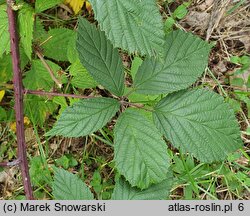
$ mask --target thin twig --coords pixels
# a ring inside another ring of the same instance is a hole
[[[226,7],[230,2],[230,0],[215,0],[214,7],[213,5],[214,10],[212,12],[210,19],[208,28],[206,34],[206,40],[207,42],[210,38],[215,28],[217,28],[218,25],[221,20],[224,13],[225,13]]]
[[[31,90],[25,89],[24,92],[24,94],[41,95],[39,96],[60,96],[65,97],[78,98],[85,99],[94,98],[94,96],[90,96],[78,95],[70,94],[60,93],[54,92],[50,92],[35,90]]]
[[[37,55],[45,67],[49,73],[53,81],[57,84],[59,88],[62,88],[62,85],[60,81],[58,81],[54,74],[53,70],[52,69],[46,61],[41,53],[37,50],[35,50],[36,55]]]
[[[21,162],[19,158],[15,160],[10,162],[0,162],[0,167],[7,167],[20,165]]]
[[[40,43],[39,46],[40,47],[44,44],[48,42],[52,37],[53,36],[49,36],[46,40]]]
[[[222,86],[218,80],[214,75],[211,70],[207,67],[206,70],[209,74],[214,80],[216,82],[219,87],[221,91],[224,95],[226,97],[228,97],[228,95],[225,90],[224,90]]]
[[[10,41],[12,60],[13,69],[14,77],[13,75],[14,86],[15,106],[16,128],[17,141],[18,149],[17,148],[18,154],[18,160],[20,160],[19,167],[20,165],[21,172],[24,188],[25,194],[27,199],[33,199],[33,193],[30,180],[28,164],[26,152],[26,148],[24,128],[23,100],[23,93],[22,76],[20,64],[19,45],[19,39],[17,30],[16,17],[16,12],[12,8],[13,5],[15,5],[15,0],[6,0],[7,4],[7,9],[9,28],[10,37]]]
[[[132,103],[133,102],[121,101],[119,102],[123,105],[127,105],[133,107],[140,108],[138,109],[143,109],[147,111],[151,112],[154,110],[146,108],[145,109],[144,104]]]

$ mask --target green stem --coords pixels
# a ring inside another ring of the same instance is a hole
[[[218,198],[213,195],[201,187],[197,185],[198,189],[202,191],[206,194],[210,196],[212,198],[216,200],[218,200]]]
[[[113,143],[110,142],[95,134],[90,135],[92,136],[99,140],[112,147],[114,147]]]
[[[228,97],[228,95],[225,90],[224,90],[222,86],[218,80],[214,75],[211,70],[210,70],[207,66],[206,71],[208,71],[209,75],[212,77],[219,87],[221,91],[224,95],[226,97]]]
[[[198,185],[197,184],[194,179],[191,175],[189,170],[187,166],[184,158],[182,152],[180,152],[181,159],[184,167],[187,174],[192,187],[194,192],[196,193],[197,197],[199,197]]]
[[[250,160],[250,156],[246,153],[242,147],[241,146],[240,150],[243,155],[248,159],[249,162]]]

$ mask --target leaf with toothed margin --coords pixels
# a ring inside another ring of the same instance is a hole
[[[6,10],[7,10],[6,4],[4,5],[0,5],[0,21],[1,19],[0,26],[0,58],[1,58],[4,53],[8,54],[10,51],[10,38],[8,30],[8,18]]]
[[[160,182],[167,178],[166,175],[168,171],[169,164],[169,160],[167,152],[167,147],[161,135],[156,128],[152,122],[143,114],[140,111],[132,109],[128,109],[120,115],[115,126],[114,135],[114,157],[118,171],[127,179],[132,186],[136,186],[142,189],[148,188],[151,184],[155,184]]]
[[[135,77],[134,83],[134,87],[137,93],[144,94],[152,94],[152,95],[165,93],[169,93],[183,89],[187,88],[197,80],[201,76],[204,71],[208,61],[208,54],[209,54],[211,45],[204,41],[198,37],[193,35],[190,33],[186,33],[180,30],[171,33],[167,35],[164,54],[163,58],[151,58],[147,57],[142,64],[139,69]]]
[[[50,136],[51,135],[61,135],[67,137],[76,137],[85,136],[90,134],[96,131],[104,126],[115,114],[119,109],[120,104],[117,100],[110,98],[92,98],[90,99],[85,99],[75,103],[71,106],[66,108],[62,113],[59,119],[54,126],[46,135]]]
[[[141,190],[135,187],[133,187],[122,177],[121,176],[117,182],[116,182],[114,190],[112,196],[112,200],[164,200],[168,198],[169,194],[173,181],[172,173],[170,170],[167,175],[168,175],[167,179],[166,179],[161,182],[157,184],[152,185],[148,188],[144,190]]]
[[[32,50],[33,33],[35,17],[35,13],[33,8],[28,4],[24,4],[18,14],[19,29],[20,41],[28,58],[31,60]]]
[[[239,127],[233,111],[230,108],[228,104],[223,101],[223,97],[213,92],[202,89],[194,89],[187,91],[181,91],[169,95],[162,99],[156,106],[153,115],[155,123],[157,127],[174,146],[192,154],[198,159],[203,162],[223,161],[227,156],[227,155],[241,147],[242,143]]]
[[[55,175],[53,183],[52,182],[53,196],[58,200],[94,200],[94,197],[87,185],[79,178],[75,175],[63,169],[56,168],[55,173]]]
[[[79,21],[77,47],[78,52],[80,61],[90,74],[96,81],[114,94],[118,96],[122,96],[124,91],[124,71],[121,59],[119,55],[118,49],[114,48],[110,41],[106,39],[104,32],[100,31],[93,25],[89,23],[86,19],[80,18]]]
[[[51,58],[57,61],[68,61],[68,46],[72,39],[73,38],[75,37],[76,33],[76,32],[70,29],[66,28],[54,28],[49,30],[47,34],[43,35],[41,39],[44,43],[41,46],[43,53],[46,57]]]
[[[94,11],[95,17],[100,25],[101,29],[104,30],[109,40],[111,40],[115,47],[120,47],[125,50],[131,53],[138,52],[143,55],[147,55],[152,56],[163,51],[163,46],[165,38],[163,29],[163,25],[162,18],[155,0],[142,0],[144,1],[134,0],[89,0],[92,5]]]
[[[64,0],[36,0],[35,3],[35,9],[36,13],[38,13],[51,8],[54,7],[59,4],[63,3]]]

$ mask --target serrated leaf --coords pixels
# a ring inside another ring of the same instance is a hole
[[[68,44],[71,39],[76,33],[72,30],[65,28],[56,28],[54,29],[50,29],[48,32],[48,36],[43,40],[47,40],[42,46],[43,51],[44,49],[44,55],[53,59],[60,61],[68,61],[67,52]]]
[[[76,137],[85,136],[90,134],[96,131],[104,126],[115,114],[118,110],[120,105],[118,101],[114,99],[110,98],[93,98],[89,99],[81,100],[75,103],[71,106],[66,108],[61,115],[59,119],[51,131],[48,132],[47,135],[62,135],[66,137]]]
[[[76,87],[81,88],[93,88],[97,86],[97,84],[95,80],[91,77],[87,71],[82,65],[79,60],[77,60],[71,65],[69,70],[70,74],[74,77],[71,80],[71,84]]]
[[[0,106],[0,121],[6,121],[7,119],[7,113],[5,109]]]
[[[155,123],[157,127],[175,147],[181,148],[184,151],[189,152],[201,161],[206,162],[220,161],[226,158],[229,153],[234,151],[240,147],[242,143],[239,128],[233,110],[231,110],[228,104],[224,102],[222,97],[215,93],[202,89],[193,89],[195,90],[181,91],[169,95],[160,101],[156,106],[153,114]]]
[[[25,101],[25,113],[28,117],[30,119],[36,124],[41,127],[42,127],[47,117],[56,109],[57,105],[48,100],[44,99],[44,98],[33,95],[27,95],[25,98],[24,103]]]
[[[132,62],[131,69],[131,75],[133,80],[135,79],[136,73],[137,73],[139,68],[143,62],[143,60],[139,57],[135,57]]]
[[[32,66],[30,71],[26,72],[25,78],[23,80],[24,86],[28,89],[41,89],[49,91],[53,86],[54,82],[51,77],[48,71],[40,60],[33,60],[32,62]],[[66,77],[64,74],[60,74],[60,70],[61,68],[56,64],[50,61],[46,60],[47,63],[50,67],[54,73],[55,76],[60,83],[66,83],[67,81]]]
[[[63,2],[65,0],[36,0],[35,3],[35,9],[36,13],[38,13],[53,7]]]
[[[139,69],[135,77],[134,86],[138,93],[147,94],[154,94],[169,93],[180,90],[186,88],[196,81],[198,77],[202,75],[207,64],[209,51],[210,51],[210,45],[196,36],[189,33],[186,33],[180,30],[168,34],[166,40],[165,53],[163,59],[151,58],[147,58],[143,63]]]
[[[141,190],[135,187],[131,187],[131,185],[123,178],[122,177],[116,182],[114,190],[112,196],[112,200],[164,200],[168,198],[171,187],[173,182],[172,177],[172,173],[171,175],[169,174],[168,178],[157,184],[151,186],[147,189],[143,190]]]
[[[55,170],[55,174],[54,181],[52,186],[53,192],[53,196],[58,200],[92,200],[94,199],[93,195],[87,185],[80,179],[75,175],[69,172],[62,169],[57,169]]]
[[[5,53],[0,60],[0,84],[5,83],[11,80],[12,78],[13,73],[11,72],[13,71],[12,66],[12,61],[11,54],[6,55]],[[26,55],[25,54],[23,49],[20,49],[21,67],[23,69],[27,63],[28,61],[28,59]]]
[[[31,59],[32,49],[33,32],[34,24],[34,20],[35,14],[33,8],[27,4],[24,4],[18,14],[19,29],[20,41],[28,58]]]
[[[43,39],[45,38],[46,41],[47,37],[47,33],[41,20],[41,19],[38,18],[40,17],[36,17],[34,25],[34,29],[33,36],[35,43],[39,43],[39,44],[44,42]]]
[[[30,169],[29,171],[32,183],[37,186],[39,187],[42,185],[47,184],[51,184],[52,179],[51,174],[48,168],[49,167],[44,166],[44,162],[42,157],[40,156],[35,156],[37,157],[33,157],[30,162]]]
[[[122,62],[117,49],[114,49],[111,43],[106,38],[104,32],[97,30],[95,26],[90,24],[86,19],[80,18],[79,21],[78,36],[77,43],[77,47],[79,54],[80,61],[92,76],[93,78],[107,89],[118,96],[122,96],[124,89],[124,75]]]
[[[57,159],[56,160],[55,162],[57,166],[60,166],[64,168],[64,169],[68,169],[69,167],[69,160],[67,156],[65,155],[63,155],[63,156]]]
[[[137,51],[143,55],[146,54],[152,56],[157,52],[162,51],[162,46],[164,43],[164,35],[162,19],[157,6],[155,0],[145,0],[141,1],[129,0],[111,0],[107,1],[99,0],[90,0],[94,11],[95,17],[98,21],[100,25],[102,30],[104,30],[109,40],[111,40],[115,47],[119,47],[132,53]]]
[[[12,75],[12,62],[11,57],[10,55],[6,55],[4,54],[0,60],[0,83],[5,83],[9,81],[10,79],[11,81]]]
[[[6,5],[0,5],[0,21],[1,19],[0,26],[0,58],[2,57],[3,53],[4,53],[8,54],[10,51],[10,40],[8,28],[8,22],[7,11],[6,13],[7,8]]]
[[[77,34],[75,34],[74,37],[71,38],[68,43],[67,54],[68,59],[70,63],[74,63],[76,60],[77,59],[78,61],[79,57],[78,52],[76,48]]]
[[[120,115],[117,121],[114,132],[114,156],[117,168],[120,173],[125,176],[132,186],[136,186],[142,189],[148,188],[151,184],[155,184],[160,182],[166,179],[166,175],[168,170],[169,164],[167,152],[167,148],[166,144],[161,137],[161,135],[155,127],[153,123],[150,121],[143,115],[138,110],[128,109]]]

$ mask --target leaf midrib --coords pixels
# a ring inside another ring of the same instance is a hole
[[[116,89],[117,93],[122,94],[122,89],[124,88],[120,88],[118,85],[121,83],[116,84],[118,83],[114,80],[114,76],[121,71],[122,71],[122,67],[119,68],[116,66],[114,73],[110,70],[106,62],[105,58],[103,58],[103,52],[97,52],[98,55],[102,60],[105,66],[106,70],[108,73]],[[93,32],[93,30],[96,31],[96,32],[99,36],[100,41],[101,41],[101,37],[104,37],[105,41],[106,39],[106,44],[108,48],[109,46],[112,51],[112,56],[115,55],[115,58],[117,61],[117,65],[119,64],[119,55],[117,60],[117,56],[114,52],[115,50],[115,49],[106,38],[103,32],[98,32],[97,29],[93,29],[96,27],[90,26],[90,31]],[[93,39],[93,37],[88,33],[90,32],[86,31],[84,32],[88,34],[88,35],[92,41],[94,43],[91,44],[86,40],[82,34],[80,34],[82,39],[86,42],[91,46],[93,44],[95,49],[98,51],[100,50],[97,46],[97,45]],[[122,72],[118,75],[122,75],[123,76]],[[86,29],[85,25],[83,25],[85,29]],[[103,46],[102,44],[101,47]],[[107,52],[107,49],[106,50]]]
[[[160,72],[154,73],[154,76],[152,76],[142,82],[135,86],[135,90],[136,89],[138,90],[139,88],[137,87],[139,87],[150,80],[151,80],[156,77],[159,75],[157,74],[164,73],[164,70],[167,70],[172,66],[177,63],[180,63],[178,62],[189,58],[189,56],[185,56],[184,58],[178,59],[178,60],[173,62],[167,66],[164,65],[164,63],[159,71]],[[192,52],[192,55],[201,50],[202,49],[206,48],[204,46],[199,49],[195,50],[195,52]],[[168,56],[169,52],[168,53],[167,51],[166,56]],[[182,76],[177,74],[176,74],[176,76]],[[162,63],[159,62],[159,64],[162,64]],[[153,67],[155,68],[158,66]],[[188,75],[191,76],[193,75]]]

